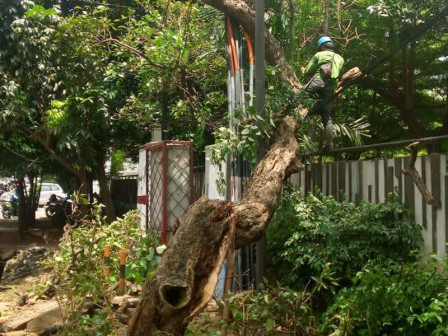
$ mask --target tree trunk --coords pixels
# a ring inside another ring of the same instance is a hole
[[[231,238],[229,232],[229,217],[235,224],[235,242],[236,248],[244,246],[260,239],[277,206],[284,181],[293,173],[303,168],[297,157],[298,144],[295,137],[297,122],[291,117],[286,117],[279,129],[279,135],[269,151],[256,167],[247,187],[241,203],[237,204],[228,201],[210,200],[204,196],[194,203],[180,222],[179,228],[171,240],[160,264],[153,276],[148,279],[140,301],[130,322],[128,330],[130,336],[183,335],[187,324],[202,311],[212,297],[218,280],[218,275],[226,257]]]
[[[325,34],[326,35],[330,35],[329,32],[330,11],[329,9],[330,7],[330,0],[323,0],[323,30]]]
[[[295,27],[295,11],[294,0],[288,0],[289,10],[289,41],[288,54],[288,58],[290,61],[295,59],[296,40]]]
[[[280,76],[283,81],[291,86],[293,90],[297,92],[302,87],[293,68],[289,64],[286,59],[282,48],[274,36],[266,28],[265,32],[266,42],[266,61],[270,64],[277,67],[280,73]],[[228,14],[239,23],[250,36],[254,39],[255,33],[255,12],[247,3],[241,0],[203,0],[203,2],[212,6],[223,12],[224,14]]]
[[[105,171],[103,162],[98,162],[96,171],[100,189],[100,195],[101,201],[105,206],[105,210],[108,222],[112,222],[116,220],[116,214],[109,185]]]
[[[37,206],[36,194],[34,191],[36,187],[36,182],[32,175],[30,178],[30,191],[28,195],[26,188],[24,177],[19,177],[18,180],[17,192],[18,196],[18,231],[19,239],[23,238],[24,233],[28,231],[30,227],[35,226],[36,221],[35,217],[35,213]]]
[[[89,200],[89,196],[91,195],[91,185],[88,180],[86,168],[84,165],[79,168],[78,175],[81,184],[79,190],[79,191],[82,196],[88,200]],[[79,207],[80,205],[80,209],[81,217],[84,218],[88,213],[89,209],[89,205],[84,203],[85,202],[80,202]]]

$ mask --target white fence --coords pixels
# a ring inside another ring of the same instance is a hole
[[[342,161],[324,164],[310,164],[305,166],[305,170],[291,177],[291,182],[301,188],[304,194],[313,191],[318,187],[325,195],[332,195],[340,201],[344,197],[351,201],[357,202],[364,200],[376,203],[383,202],[389,192],[397,190],[400,201],[404,202],[415,215],[415,220],[423,226],[424,247],[426,252],[437,252],[444,255],[447,249],[448,235],[448,200],[447,196],[448,190],[448,167],[447,154],[432,154],[431,155],[418,157],[415,166],[426,185],[436,200],[436,205],[433,206],[426,204],[410,176],[402,174],[402,170],[405,166],[409,158],[379,159],[364,161]]]

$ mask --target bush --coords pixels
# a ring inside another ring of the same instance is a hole
[[[304,200],[299,191],[288,187],[285,191],[279,206],[268,229],[267,236],[269,262],[283,283],[299,288],[311,277],[321,273],[325,265],[330,263],[335,276],[341,278],[343,284],[349,281],[365,264],[368,260],[377,259],[391,259],[399,261],[410,260],[410,252],[420,248],[422,242],[421,233],[421,226],[414,222],[408,212],[398,201],[396,195],[392,194],[388,195],[388,201],[382,204],[374,204],[363,202],[359,205],[345,201],[339,203],[332,197],[309,194]]]
[[[187,331],[186,335],[191,336],[208,335],[213,336],[221,334],[220,330],[225,325],[228,330],[230,335],[244,335],[249,336],[272,335],[313,335],[316,330],[316,325],[312,314],[311,303],[313,297],[313,293],[321,287],[319,284],[299,292],[283,287],[280,284],[270,285],[265,278],[264,282],[259,285],[259,291],[248,291],[231,295],[228,300],[228,304],[231,315],[231,320],[227,321],[224,320],[211,322],[206,319],[206,313],[189,325]]]
[[[405,335],[409,336],[432,335],[448,335],[448,274],[445,263],[434,260],[424,262],[402,263],[402,264],[391,261],[384,264],[377,264],[370,262],[357,274],[354,280],[354,286],[343,289],[339,292],[334,302],[325,314],[324,319],[325,323],[321,327],[322,333],[326,334],[339,331],[340,335],[344,334],[344,329],[348,335]]]
[[[112,289],[118,280],[119,268],[119,253],[122,249],[128,252],[126,267],[126,280],[132,284],[127,290],[132,291],[137,291],[137,286],[142,285],[155,269],[156,265],[155,253],[156,241],[152,236],[142,236],[138,223],[139,219],[137,211],[128,212],[125,217],[107,225],[101,217],[101,208],[98,204],[93,210],[94,220],[88,221],[76,228],[66,225],[65,233],[59,244],[59,251],[50,256],[43,264],[52,269],[52,281],[45,285],[54,287],[58,298],[63,298],[65,314],[68,319],[66,325],[70,330],[64,330],[64,333],[75,335],[89,335],[93,329],[102,335],[115,334],[114,329],[116,324],[111,317],[110,307],[107,303],[109,298],[113,293]],[[110,246],[111,251],[110,264],[110,278],[104,278],[104,254],[103,249],[106,244]],[[84,306],[86,302],[91,302],[96,307],[93,312],[88,315],[79,314],[80,307]],[[36,291],[45,292],[46,288],[36,287]]]
[[[396,195],[390,194],[387,202],[378,205],[366,203],[358,205],[348,202],[337,202],[331,197],[309,195],[303,200],[299,191],[288,187],[269,227],[267,237],[270,262],[280,279],[293,287],[265,286],[257,293],[238,294],[228,299],[233,319],[222,322],[237,335],[365,335],[448,335],[448,273],[445,263],[434,259],[422,260],[416,252],[422,245],[421,227],[412,220],[410,214],[398,201]],[[205,334],[204,329],[210,324],[192,324],[190,335]],[[209,335],[216,335],[220,332],[216,329]]]

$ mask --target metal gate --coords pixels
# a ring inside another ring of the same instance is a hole
[[[166,244],[173,234],[176,226],[176,219],[184,215],[194,200],[193,177],[193,149],[192,142],[188,141],[159,141],[161,142],[149,143],[144,147],[146,163],[146,195],[140,196],[139,203],[146,203],[146,230],[150,229],[160,236],[162,244]]]

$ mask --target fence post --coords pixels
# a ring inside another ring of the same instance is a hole
[[[126,264],[127,252],[123,250],[121,250],[119,256],[120,262],[119,279],[119,283],[118,294],[120,295],[124,295],[125,289],[125,272]]]
[[[104,270],[104,274],[106,279],[109,278],[110,274],[110,256],[111,252],[110,247],[109,245],[105,245],[104,248],[104,263],[105,265]]]

